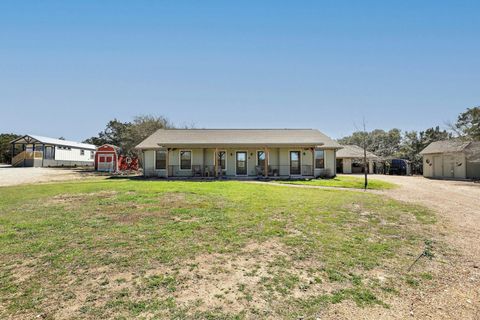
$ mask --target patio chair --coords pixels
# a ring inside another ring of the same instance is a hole
[[[202,175],[201,166],[199,165],[194,165],[192,166],[193,176],[196,177],[201,177]]]

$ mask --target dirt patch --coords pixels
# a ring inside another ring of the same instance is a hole
[[[84,179],[96,177],[98,176],[96,172],[92,171],[78,169],[56,168],[27,168],[5,167],[0,167],[0,187],[5,186],[9,186],[27,184],[53,182]]]

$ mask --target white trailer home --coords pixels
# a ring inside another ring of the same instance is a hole
[[[19,167],[51,167],[74,166],[93,166],[95,154],[96,146],[89,144],[34,135],[25,135],[11,142],[12,148],[12,165]]]

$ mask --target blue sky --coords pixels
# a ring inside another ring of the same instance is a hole
[[[217,128],[267,127],[316,128],[335,138],[351,133],[365,116],[368,129],[398,127],[405,130],[419,130],[454,119],[461,112],[480,103],[480,1],[139,1],[17,1],[2,0],[0,7],[0,132],[28,133],[82,140],[102,130],[109,119],[116,118],[126,121],[138,114],[164,115],[177,124],[194,124],[198,127]]]

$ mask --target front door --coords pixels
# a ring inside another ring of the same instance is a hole
[[[247,175],[247,152],[236,152],[236,175]]]
[[[290,151],[290,175],[300,175],[301,173],[301,168],[300,151]]]

